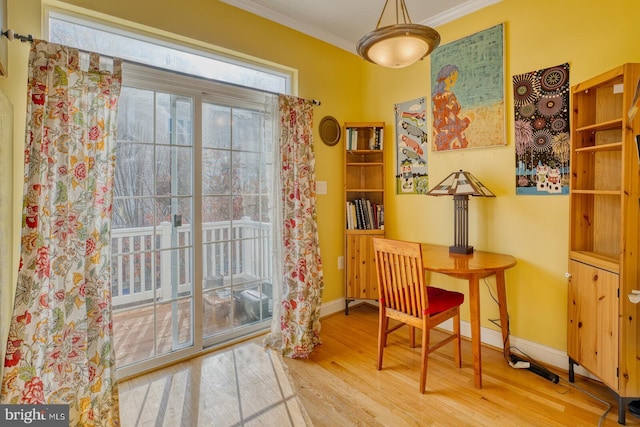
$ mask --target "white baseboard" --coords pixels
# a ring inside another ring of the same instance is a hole
[[[513,352],[520,353],[531,359],[551,367],[555,367],[564,371],[568,371],[568,357],[565,351],[558,350],[541,344],[511,335],[510,338],[510,343]],[[498,348],[502,348],[502,335],[500,331],[495,330],[484,327],[481,327],[481,339],[482,343]],[[345,299],[341,298],[323,304],[321,308],[321,317],[336,313],[345,310]],[[470,339],[471,335],[470,323],[465,321],[461,321],[461,335]],[[575,366],[575,373],[582,376],[597,379],[580,366]],[[449,320],[442,323],[440,327],[445,330],[452,331],[452,321]],[[375,300],[366,302],[376,304]]]

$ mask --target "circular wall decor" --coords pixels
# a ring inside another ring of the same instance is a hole
[[[341,135],[341,128],[339,123],[334,117],[330,116],[326,116],[321,119],[319,126],[319,133],[322,140],[326,145],[330,146],[334,146],[339,142]]]

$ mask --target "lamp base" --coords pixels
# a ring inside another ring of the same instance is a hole
[[[470,254],[474,252],[474,250],[473,246],[450,246],[449,248],[449,252],[451,253],[464,254]]]

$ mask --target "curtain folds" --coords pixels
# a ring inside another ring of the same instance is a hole
[[[69,425],[91,426],[96,425],[119,426],[119,407],[112,334],[110,264],[110,243],[113,175],[115,163],[116,112],[121,83],[121,61],[112,60],[111,71],[100,68],[100,56],[89,54],[89,70],[81,71],[79,50],[35,40],[30,51],[25,156],[25,173],[20,263],[14,307],[4,365],[0,402],[16,404],[69,404]]]
[[[320,344],[320,312],[323,288],[323,276],[318,237],[315,191],[315,160],[312,137],[313,115],[313,106],[311,101],[291,96],[280,95],[278,101],[280,131],[279,160],[276,164],[279,171],[279,185],[281,206],[278,210],[282,216],[278,221],[281,222],[280,239],[282,259],[281,305],[274,312],[274,321],[271,332],[265,340],[267,344],[281,351],[284,356],[295,358],[306,358],[316,345]]]

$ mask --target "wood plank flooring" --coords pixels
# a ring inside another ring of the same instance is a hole
[[[473,387],[473,371],[470,341],[463,341],[463,368],[454,368],[451,343],[430,355],[426,395],[418,392],[420,348],[409,349],[406,329],[401,329],[390,336],[381,372],[376,370],[377,310],[369,305],[351,307],[349,316],[339,313],[322,319],[322,342],[306,360],[283,359],[275,352],[263,349],[261,339],[255,339],[184,362],[120,384],[121,418],[123,427],[136,426],[394,426],[597,426],[608,405],[612,406],[601,425],[618,426],[616,397],[599,383],[576,376],[576,387],[568,382],[566,372],[557,371],[561,383],[555,384],[528,371],[510,368],[497,349],[483,347],[483,390]],[[626,426],[640,426],[640,419],[627,412]]]

